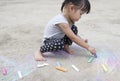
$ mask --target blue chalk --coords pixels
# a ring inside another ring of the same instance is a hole
[[[62,65],[58,62],[56,62],[56,66],[60,66]]]

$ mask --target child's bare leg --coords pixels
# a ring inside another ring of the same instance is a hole
[[[65,47],[65,51],[69,53],[69,54],[73,54],[74,53],[74,49],[73,51],[69,46],[69,45],[66,44]],[[85,41],[85,43],[88,43],[88,39],[86,39],[82,41]]]
[[[75,52],[68,46],[70,45],[65,45],[65,51],[69,53],[69,54],[73,54]]]
[[[41,52],[40,51],[39,49],[37,52],[36,50],[36,53],[34,55],[35,60],[38,61],[45,61],[45,58],[43,57]]]

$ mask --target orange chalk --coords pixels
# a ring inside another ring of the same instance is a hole
[[[59,66],[56,66],[56,69],[61,71],[66,72],[68,70],[64,68]]]

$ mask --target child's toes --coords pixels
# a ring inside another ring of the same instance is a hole
[[[46,60],[43,56],[40,61],[46,61]]]
[[[43,57],[35,57],[35,60],[38,61],[44,61],[47,60]]]

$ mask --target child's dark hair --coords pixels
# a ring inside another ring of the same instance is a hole
[[[88,14],[89,13],[91,8],[89,0],[64,0],[64,2],[63,2],[61,7],[61,11],[63,11],[64,6],[70,3],[71,3],[77,7],[78,7],[83,11]]]

